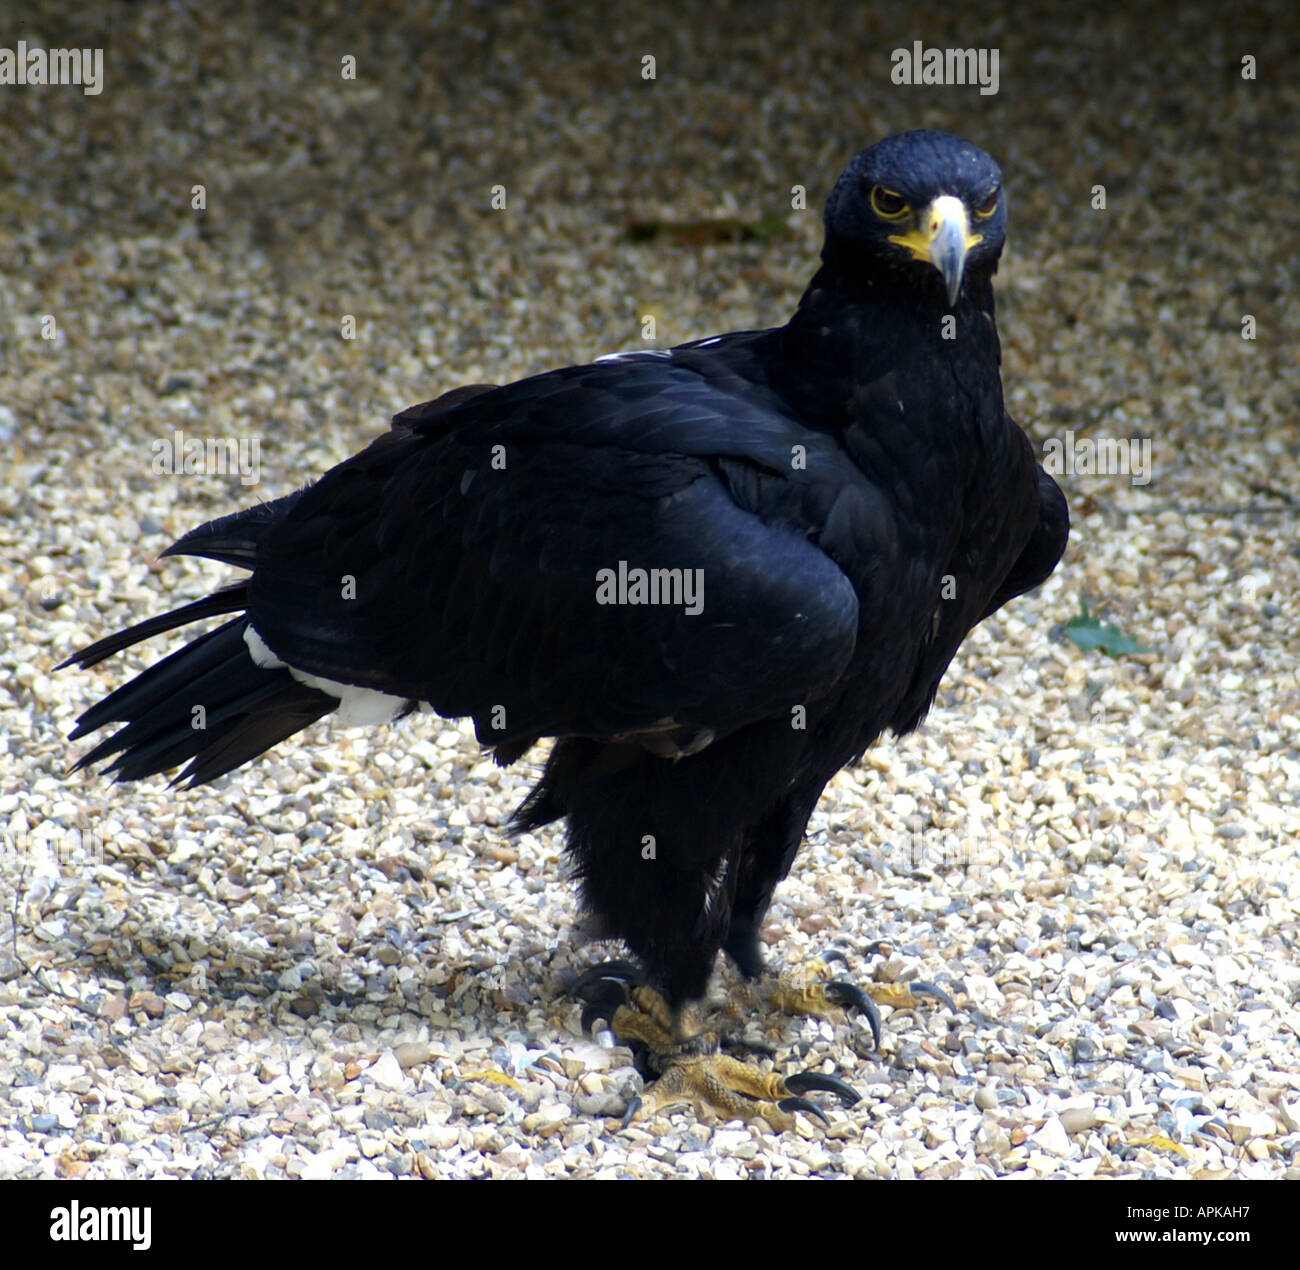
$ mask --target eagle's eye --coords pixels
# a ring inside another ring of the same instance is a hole
[[[984,203],[975,209],[976,219],[985,220],[992,216],[997,209],[999,198],[999,192],[996,188],[990,192]]]
[[[871,188],[870,200],[873,211],[883,219],[893,221],[899,220],[909,212],[908,202],[898,193],[878,184]]]

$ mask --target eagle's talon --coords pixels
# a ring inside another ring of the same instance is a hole
[[[588,995],[594,988],[608,984],[617,984],[627,988],[644,984],[644,976],[635,964],[625,960],[610,960],[591,967],[582,974],[574,981],[569,990],[569,995],[578,999],[587,1000],[591,999]]]
[[[611,1031],[612,1018],[614,1011],[625,1003],[623,1002],[597,1001],[589,1003],[582,1012],[580,1023],[582,1034],[596,1037],[597,1031],[594,1025],[601,1022],[605,1025],[600,1031]]]
[[[781,1111],[791,1114],[797,1111],[803,1111],[820,1119],[824,1124],[829,1125],[829,1119],[818,1105],[805,1098],[795,1096],[786,1098],[777,1102],[777,1106]]]
[[[824,985],[824,994],[827,1001],[842,1008],[854,1008],[866,1017],[872,1033],[874,1049],[879,1050],[882,1032],[882,1025],[878,1008],[868,993],[848,980],[834,980]]]
[[[928,981],[915,980],[910,982],[906,985],[914,997],[933,997],[943,1004],[951,1013],[957,1013],[957,1007],[950,995],[936,985]]]
[[[833,1075],[812,1071],[806,1071],[784,1077],[783,1082],[787,1090],[796,1095],[814,1091],[828,1092],[836,1094],[844,1106],[850,1107],[860,1102],[860,1096],[851,1086],[841,1079]]]
[[[569,996],[585,1003],[580,1020],[581,1034],[596,1036],[595,1024],[604,1023],[600,1031],[616,1033],[613,1017],[620,1008],[635,1008],[633,992],[644,985],[644,975],[634,963],[624,960],[609,960],[589,968],[572,983],[569,989]]]

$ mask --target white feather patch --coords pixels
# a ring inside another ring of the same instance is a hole
[[[273,653],[257,631],[253,627],[251,623],[245,627],[244,640],[254,663],[261,669],[279,669],[285,667],[285,663]]]
[[[278,658],[250,623],[245,629],[244,639],[254,663],[261,669],[287,669],[294,680],[340,700],[335,714],[339,722],[353,726],[365,726],[393,721],[408,707],[409,701],[402,697],[355,685],[347,684],[311,674],[297,669]]]

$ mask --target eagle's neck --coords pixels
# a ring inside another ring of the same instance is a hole
[[[955,377],[979,397],[996,390],[1000,351],[995,324],[991,269],[973,270],[967,277],[956,305],[949,307],[936,271],[932,282],[926,275],[906,275],[846,269],[831,259],[814,276],[787,325],[778,331],[787,381],[778,387],[798,409],[805,422],[830,430],[841,430],[860,417],[862,400],[877,393],[885,379],[916,401],[903,401],[915,413],[914,426],[923,430],[930,424],[925,398]],[[948,420],[934,416],[933,426],[942,428]]]

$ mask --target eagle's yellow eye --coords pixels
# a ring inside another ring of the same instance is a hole
[[[901,195],[880,185],[874,185],[871,190],[870,199],[873,211],[884,220],[895,221],[902,219],[909,212],[909,205]]]
[[[984,204],[975,209],[975,215],[978,220],[986,220],[996,212],[999,199],[999,191],[995,188],[989,195]]]

